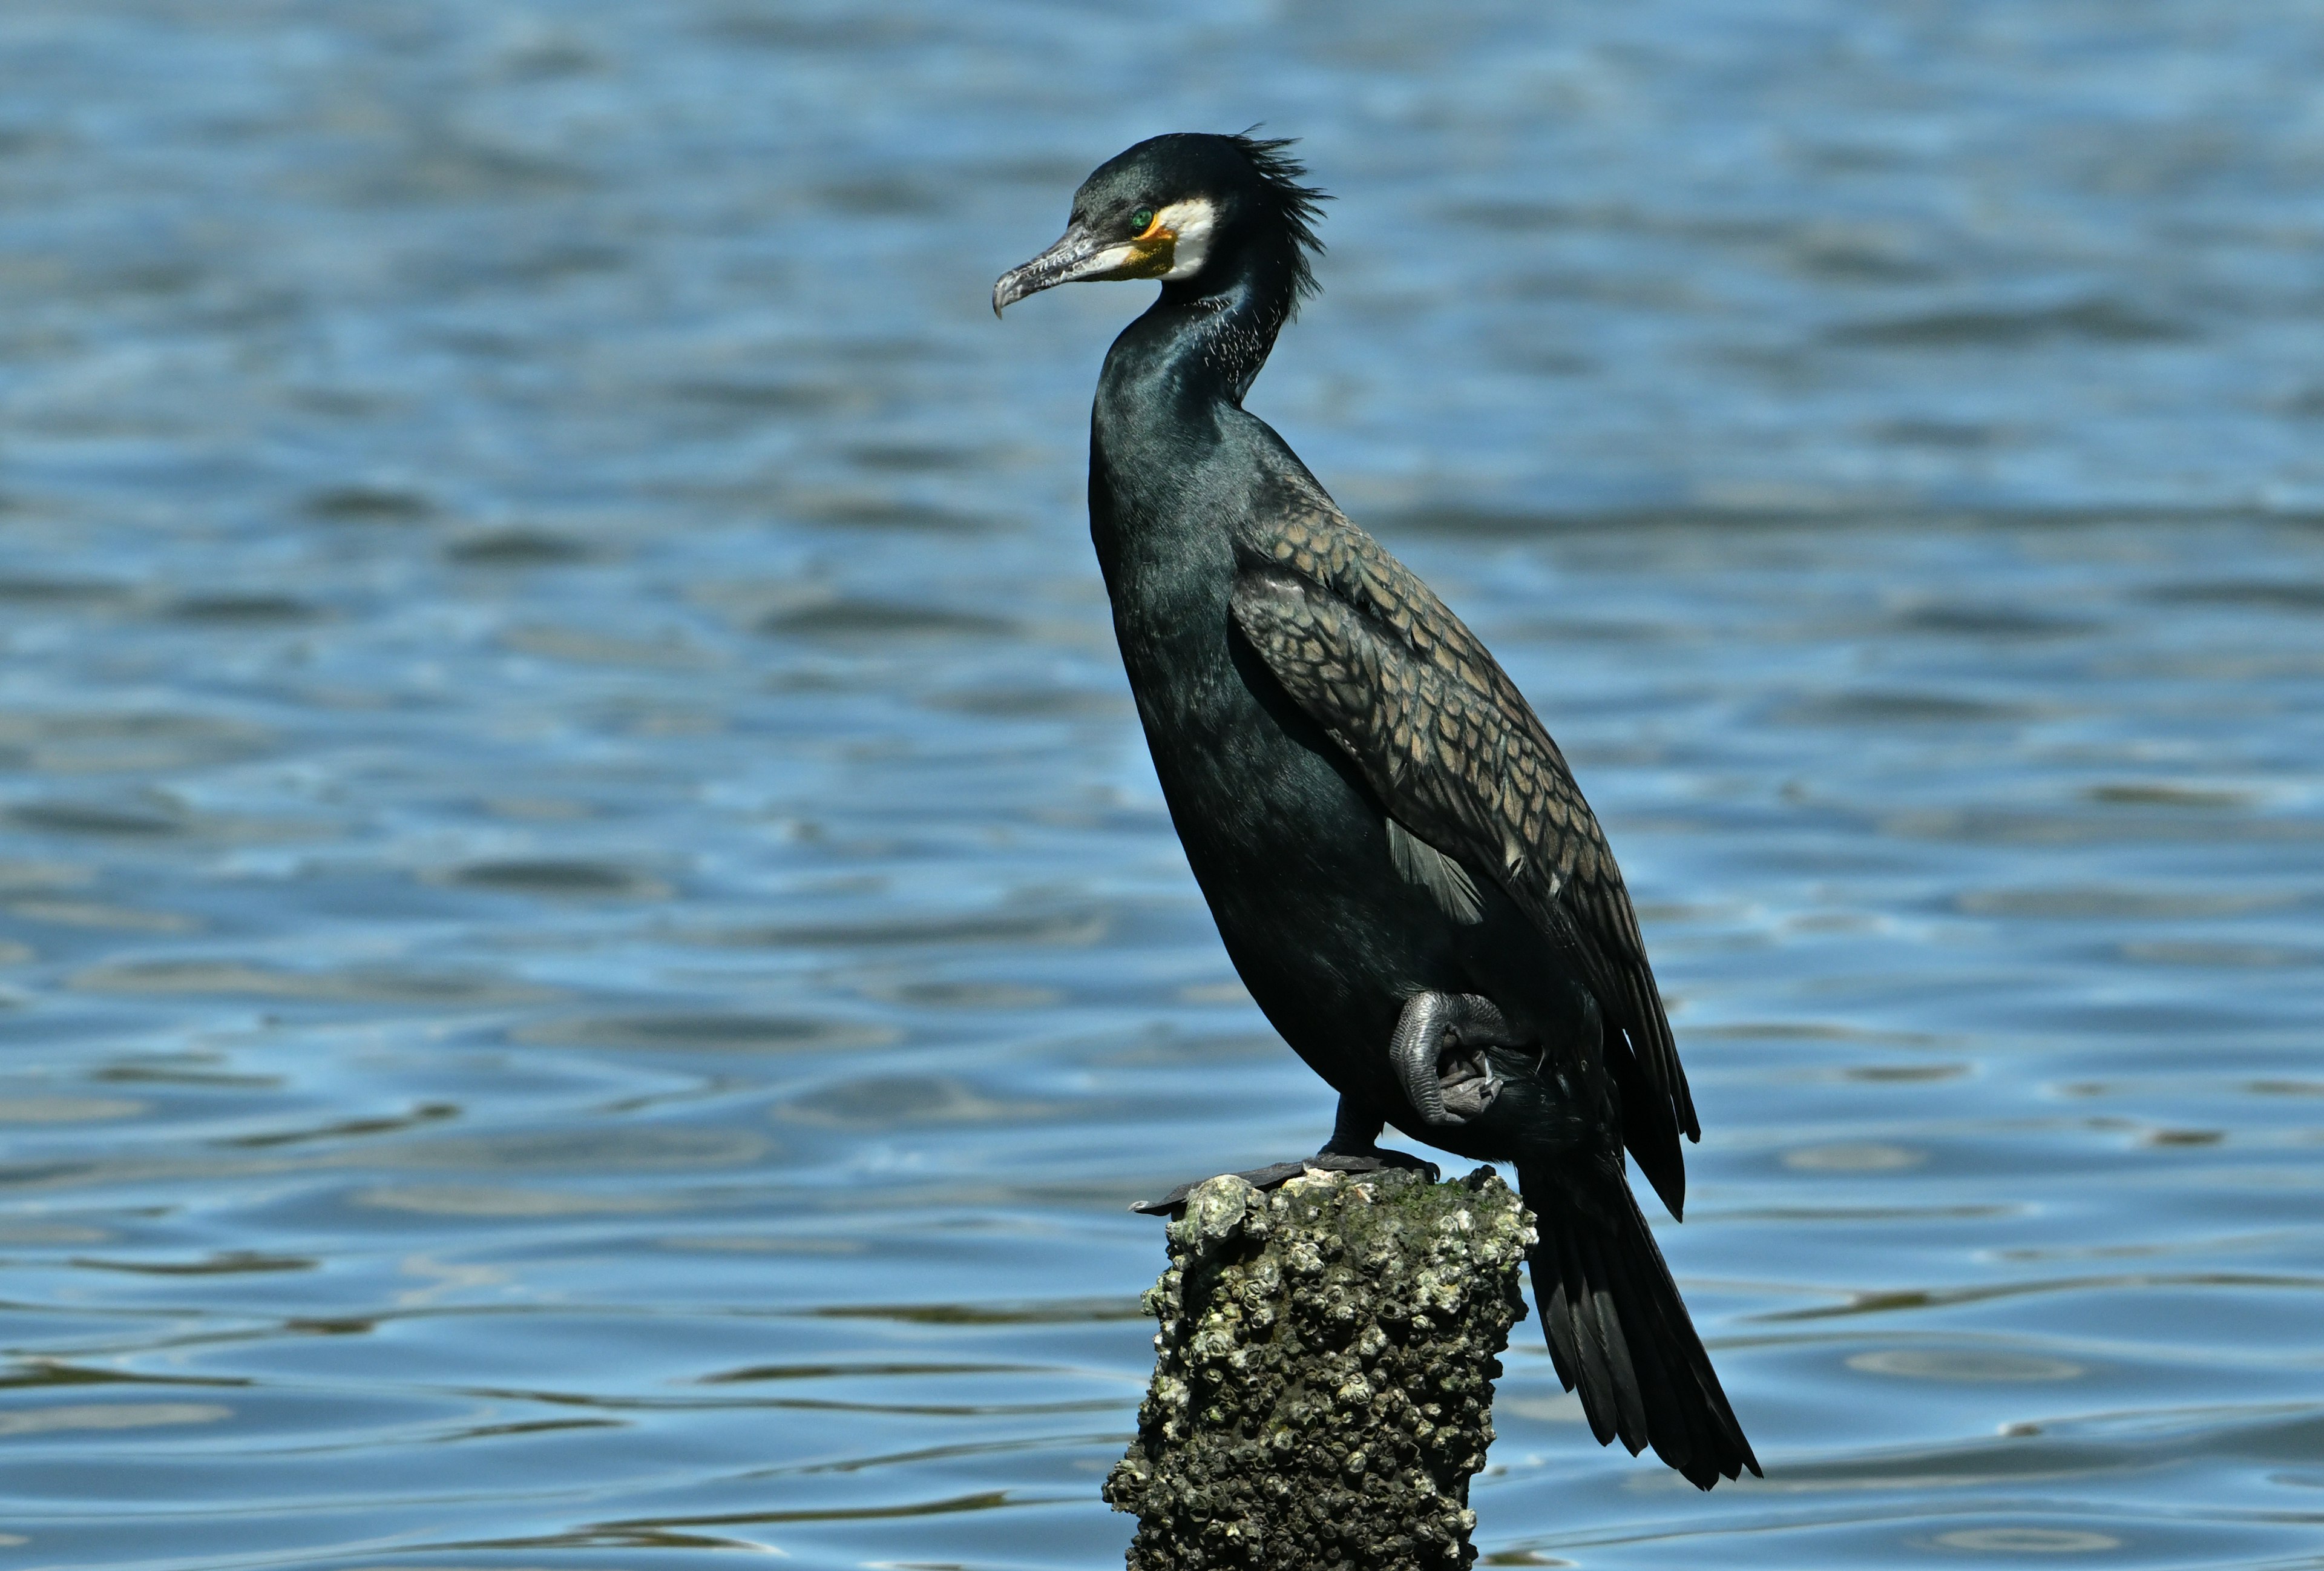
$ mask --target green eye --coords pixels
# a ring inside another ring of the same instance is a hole
[[[1133,228],[1139,233],[1143,233],[1151,224],[1155,216],[1154,208],[1141,208],[1132,215]]]

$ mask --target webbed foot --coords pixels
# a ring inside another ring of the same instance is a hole
[[[1304,1165],[1308,1171],[1367,1172],[1387,1170],[1406,1170],[1425,1173],[1431,1183],[1435,1182],[1440,1175],[1437,1164],[1407,1152],[1388,1149],[1376,1148],[1366,1151],[1351,1152],[1328,1150],[1306,1160]]]
[[[1437,1165],[1406,1152],[1379,1149],[1373,1143],[1383,1126],[1380,1120],[1353,1107],[1342,1097],[1332,1140],[1314,1156],[1234,1174],[1259,1189],[1272,1188],[1307,1172],[1366,1172],[1394,1169],[1422,1170],[1432,1184],[1439,1178]],[[1179,1208],[1194,1187],[1208,1179],[1194,1179],[1177,1186],[1160,1199],[1132,1204],[1131,1212],[1147,1215],[1167,1215]]]
[[[1306,1159],[1275,1164],[1234,1174],[1256,1188],[1264,1189],[1274,1187],[1306,1171]],[[1183,1206],[1192,1190],[1209,1179],[1202,1178],[1182,1182],[1159,1199],[1133,1203],[1130,1208],[1133,1213],[1148,1215],[1167,1215]]]
[[[1234,1174],[1257,1189],[1269,1189],[1305,1174],[1324,1172],[1369,1172],[1393,1169],[1418,1170],[1425,1174],[1428,1182],[1435,1182],[1440,1173],[1435,1164],[1405,1152],[1378,1150],[1364,1153],[1324,1151],[1310,1157]],[[1129,1209],[1143,1215],[1167,1215],[1182,1206],[1192,1191],[1208,1179],[1194,1179],[1178,1185],[1159,1199],[1135,1203]]]

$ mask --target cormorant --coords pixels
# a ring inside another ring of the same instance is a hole
[[[1554,740],[1484,645],[1421,580],[1345,516],[1279,435],[1241,406],[1281,328],[1314,285],[1317,201],[1286,140],[1179,133],[1142,142],[1097,168],[1076,191],[1065,236],[994,284],[994,311],[1043,289],[1078,280],[1158,279],[1160,296],[1111,347],[1093,402],[1089,493],[1091,528],[1128,674],[1173,820],[1236,969],[1269,1021],[1341,1097],[1333,1136],[1313,1164],[1360,1169],[1416,1160],[1374,1146],[1384,1124],[1462,1158],[1512,1162],[1543,1234],[1529,1264],[1551,1354],[1600,1440],[1646,1446],[1702,1489],[1758,1466],[1626,1179],[1625,1148],[1675,1217],[1684,1203],[1681,1134],[1699,1140],[1698,1122],[1627,891],[1607,842]],[[1249,1177],[1278,1180],[1300,1169],[1286,1164]]]

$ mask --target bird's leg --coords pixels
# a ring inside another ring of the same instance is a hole
[[[1318,1155],[1368,1155],[1376,1150],[1376,1141],[1385,1127],[1385,1120],[1374,1110],[1342,1095],[1338,1104],[1333,1132]]]
[[[1375,1143],[1385,1124],[1379,1115],[1343,1095],[1340,1101],[1333,1135],[1315,1156],[1234,1174],[1260,1190],[1274,1187],[1305,1173],[1317,1171],[1368,1172],[1394,1168],[1422,1170],[1433,1183],[1438,1175],[1435,1165],[1405,1152],[1381,1150]],[[1134,1203],[1130,1209],[1139,1214],[1166,1215],[1180,1206],[1202,1179],[1182,1183],[1159,1200]]]
[[[1407,1001],[1390,1044],[1391,1061],[1411,1104],[1424,1124],[1439,1128],[1463,1125],[1482,1114],[1498,1094],[1501,1082],[1492,1072],[1485,1049],[1523,1045],[1496,1005],[1480,995],[1424,992]]]
[[[1502,1082],[1491,1068],[1486,1049],[1524,1045],[1495,1004],[1482,995],[1425,991],[1407,1001],[1392,1038],[1389,1055],[1398,1080],[1424,1127],[1461,1127],[1481,1114],[1498,1095]],[[1434,1165],[1403,1152],[1379,1151],[1375,1143],[1384,1123],[1376,1110],[1342,1096],[1332,1137],[1317,1156],[1235,1174],[1258,1188],[1270,1188],[1310,1170],[1374,1171],[1391,1167],[1421,1169],[1435,1178]],[[1159,1215],[1176,1210],[1202,1179],[1180,1185],[1160,1199],[1132,1205],[1134,1212]]]

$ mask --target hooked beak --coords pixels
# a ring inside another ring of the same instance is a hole
[[[1107,244],[1076,223],[1052,246],[1030,261],[1002,274],[995,282],[991,302],[997,318],[1008,305],[1056,285],[1077,281],[1148,276],[1142,269],[1152,260],[1151,249],[1133,242]]]

